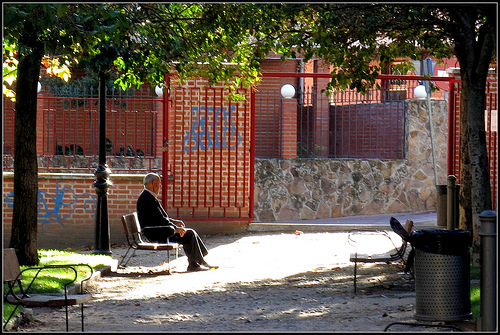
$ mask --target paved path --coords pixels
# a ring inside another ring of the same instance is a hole
[[[412,284],[403,275],[399,264],[368,264],[360,266],[358,281],[358,295],[353,295],[353,264],[348,260],[352,247],[347,243],[347,232],[294,232],[259,232],[251,231],[239,234],[212,236],[203,238],[209,250],[207,261],[220,266],[217,270],[193,273],[186,273],[187,261],[184,255],[172,263],[173,275],[164,274],[165,266],[159,266],[165,258],[164,252],[138,251],[126,270],[117,270],[96,281],[91,289],[94,299],[85,307],[86,331],[93,332],[286,332],[381,332],[389,324],[396,321],[413,322],[415,311],[415,294]],[[33,326],[22,327],[21,331],[40,332],[64,331],[64,311],[38,307],[33,311],[37,320]],[[391,242],[384,238],[365,244],[370,251],[381,252],[392,249]],[[419,328],[395,326],[391,331],[442,331],[438,328]],[[71,329],[79,330],[79,310],[71,309]],[[119,259],[127,249],[115,247],[112,252],[115,259]],[[402,221],[409,217],[417,221],[416,216],[406,215],[394,216]],[[384,221],[389,218],[373,218],[370,222]],[[398,241],[398,235],[390,233],[394,240]],[[364,222],[365,218],[357,218],[358,222]]]

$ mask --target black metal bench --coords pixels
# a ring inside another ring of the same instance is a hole
[[[52,265],[25,268],[21,271],[16,253],[14,249],[10,248],[3,251],[3,272],[4,270],[3,282],[7,285],[8,289],[4,293],[4,302],[15,305],[16,306],[3,326],[4,330],[17,310],[19,306],[32,307],[60,307],[65,306],[66,310],[66,331],[69,331],[68,305],[81,305],[81,323],[82,333],[84,330],[84,310],[83,304],[92,299],[91,294],[83,294],[83,284],[92,277],[93,271],[92,267],[87,264],[74,264]],[[50,273],[50,271],[56,269],[69,269],[75,276],[67,280],[64,285],[64,293],[29,293],[34,286],[36,280],[46,273]],[[85,267],[89,269],[89,276],[83,279],[80,285],[80,294],[68,294],[68,287],[76,282],[78,274],[78,267]],[[23,274],[29,271],[31,277],[27,284],[22,282]]]
[[[405,261],[404,258],[408,243],[402,238],[400,243],[395,243],[386,231],[370,230],[364,230],[354,229],[349,232],[348,239],[349,244],[355,248],[354,252],[350,254],[350,261],[354,263],[354,293],[357,294],[357,269],[358,263],[390,263],[398,261]],[[358,253],[358,246],[359,243],[356,238],[358,236],[362,236],[367,237],[368,235],[372,241],[375,238],[381,238],[388,239],[393,247],[394,248],[384,253]],[[409,235],[413,227],[413,221],[407,220],[404,229]]]
[[[149,242],[144,236],[138,219],[137,212],[133,212],[133,213],[122,216],[122,221],[126,237],[129,247],[119,263],[119,267],[125,267],[137,250],[166,250],[167,252],[168,271],[170,274],[170,251],[175,249],[175,258],[178,259],[178,249],[182,247],[182,244],[168,241],[165,243],[157,243]],[[127,259],[127,256],[130,250],[134,250],[133,251]],[[153,227],[157,229],[162,227]]]

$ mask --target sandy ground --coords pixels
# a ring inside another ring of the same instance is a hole
[[[383,332],[386,326],[394,322],[414,322],[416,300],[413,284],[402,271],[401,264],[361,264],[358,271],[358,295],[353,294],[353,263],[349,262],[349,253],[354,249],[347,241],[347,233],[275,233],[269,234],[248,232],[243,234],[205,237],[204,240],[209,250],[207,262],[221,267],[216,270],[186,273],[187,261],[185,255],[171,262],[172,274],[167,275],[165,266],[159,266],[166,258],[163,252],[138,251],[127,267],[97,280],[89,289],[94,299],[85,305],[85,332],[92,332]],[[35,322],[16,330],[28,332],[65,332],[65,309],[33,308]],[[388,250],[393,246],[386,239],[371,239],[360,244],[369,249],[381,252]],[[444,331],[435,327],[412,327],[405,325],[393,325],[388,331],[415,332]],[[80,331],[80,311],[73,306],[70,313],[70,331]],[[119,259],[127,249],[119,246],[113,249],[114,258]],[[394,233],[393,239],[400,242]]]

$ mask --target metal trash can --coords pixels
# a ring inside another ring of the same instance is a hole
[[[472,242],[471,232],[464,230],[421,230],[413,232],[410,242],[415,249],[415,260],[414,267],[415,275],[416,309],[415,319],[419,320],[446,321],[458,321],[472,318],[470,299],[470,259],[469,248]]]

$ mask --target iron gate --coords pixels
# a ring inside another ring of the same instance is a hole
[[[163,205],[171,216],[190,221],[240,221],[248,223],[253,219],[253,188],[254,158],[251,142],[252,135],[251,102],[250,90],[242,88],[235,93],[247,96],[245,101],[234,102],[229,97],[230,91],[220,86],[207,86],[206,82],[200,79],[181,85],[175,78],[167,77],[166,82],[167,91],[164,96],[163,163]]]

